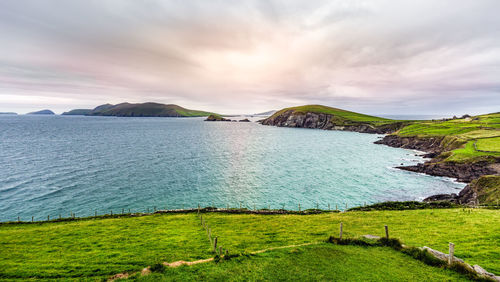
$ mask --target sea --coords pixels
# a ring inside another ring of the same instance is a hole
[[[259,118],[251,118],[253,122],[206,122],[201,118],[135,118],[68,116],[0,115],[0,221],[25,220],[75,216],[80,217],[98,214],[129,212],[143,212],[164,209],[182,209],[211,206],[221,208],[232,207],[284,209],[294,210],[314,208],[327,209],[342,209],[385,201],[406,200],[421,200],[428,196],[441,193],[456,193],[466,185],[447,178],[430,176],[396,169],[396,166],[417,164],[424,161],[421,152],[373,144],[383,135],[350,132],[265,126],[254,122]]]

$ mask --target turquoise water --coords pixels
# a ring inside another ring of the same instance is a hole
[[[172,209],[211,205],[221,207],[263,207],[297,209],[300,202],[302,208],[336,206],[342,207],[389,200],[416,200],[433,194],[456,192],[465,185],[450,180],[393,169],[400,164],[413,164],[423,160],[413,151],[372,144],[382,136],[348,132],[272,127],[251,123],[205,122],[199,118],[128,118],[61,116],[0,116],[0,221],[18,219],[31,220],[31,216],[39,220],[75,212],[77,216],[93,215],[95,210],[100,214],[124,210],[141,211],[155,207]]]

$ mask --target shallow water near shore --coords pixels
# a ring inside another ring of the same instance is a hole
[[[275,208],[298,209],[299,202],[302,208],[328,208],[352,206],[390,200],[419,200],[437,193],[456,193],[465,185],[452,180],[393,169],[402,164],[408,165],[423,161],[414,151],[373,144],[382,135],[263,126],[256,123],[204,122],[202,118],[132,118],[65,116],[0,116],[0,221],[20,220],[40,220],[60,215],[67,218],[72,211],[78,216],[91,216],[96,210],[100,214],[130,209],[135,212],[155,207],[159,209],[194,208],[198,205],[224,207]]]

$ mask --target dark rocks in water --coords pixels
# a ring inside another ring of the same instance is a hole
[[[465,187],[458,195],[454,194],[446,195],[447,194],[434,195],[423,200],[427,202],[438,201],[448,201],[453,202],[459,204],[471,205],[484,204],[490,204],[497,205],[500,200],[500,175],[486,175],[474,180]]]
[[[437,160],[433,160],[424,163],[420,163],[416,165],[412,166],[400,166],[396,168],[400,169],[414,172],[423,173],[435,176],[442,176],[446,177],[455,178],[459,181],[467,183],[484,175],[498,174],[494,167],[495,165],[487,161],[484,161],[472,163],[439,162],[434,162]]]
[[[240,122],[250,122],[250,120],[246,118],[244,119],[238,121]]]
[[[30,115],[55,115],[55,113],[53,111],[46,109],[38,111],[27,113]]]
[[[205,120],[206,121],[231,121],[231,119],[228,119],[224,118],[221,116],[213,114],[209,115]]]
[[[444,137],[431,137],[427,138],[409,137],[403,137],[395,135],[386,135],[383,139],[375,141],[375,144],[380,144],[387,145],[391,147],[410,149],[412,149],[427,152],[429,157],[431,155],[433,156],[437,155],[444,149],[441,147],[441,143]]]

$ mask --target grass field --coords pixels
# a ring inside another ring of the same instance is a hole
[[[447,137],[443,140],[442,145],[453,144],[455,148],[450,153],[446,155],[445,161],[462,162],[471,162],[491,159],[491,157],[500,157],[500,112],[495,114],[483,115],[470,118],[456,119],[445,121],[416,121],[412,124],[405,127],[398,131],[396,135],[408,137],[419,137],[423,138],[430,137]]]
[[[269,281],[467,281],[463,276],[451,271],[428,266],[403,254],[388,248],[377,247],[341,246],[325,243],[321,244],[271,251],[255,255],[239,257],[217,263],[213,262],[191,266],[184,266],[177,268],[167,268],[164,273],[140,277],[139,281],[260,281],[264,280]]]
[[[158,214],[147,216],[31,224],[0,224],[0,278],[73,278],[82,277],[105,278],[124,271],[137,271],[144,267],[158,262],[187,261],[211,257],[209,242],[196,214]],[[208,213],[204,215],[212,231],[213,236],[218,236],[219,244],[234,254],[287,245],[324,241],[329,235],[338,235],[339,221],[344,223],[344,236],[351,237],[367,234],[382,235],[386,223],[389,227],[391,237],[399,238],[406,244],[412,246],[426,246],[446,252],[449,241],[456,244],[456,255],[471,264],[477,264],[494,273],[500,274],[500,210],[484,210],[440,209],[434,210],[383,211],[335,213],[312,215],[256,215]],[[248,268],[257,267],[250,262]]]

